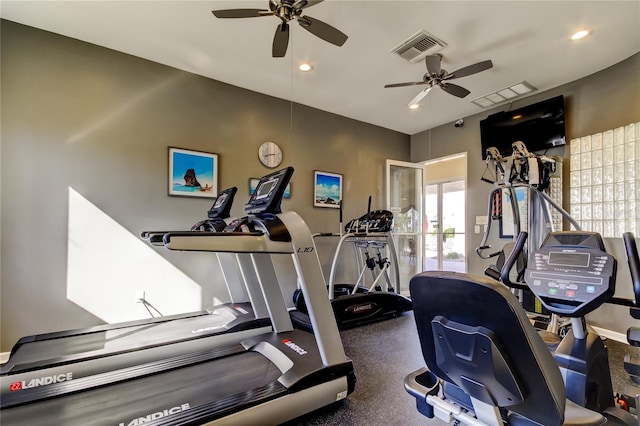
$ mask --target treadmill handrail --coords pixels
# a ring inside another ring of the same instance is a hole
[[[227,252],[236,253],[282,253],[289,254],[293,253],[293,247],[291,243],[275,241],[270,240],[266,234],[262,232],[213,232],[191,231],[183,231],[179,232],[169,232],[164,235],[163,240],[165,247],[170,250],[193,251]]]

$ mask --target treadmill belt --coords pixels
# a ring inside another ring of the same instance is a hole
[[[162,423],[175,418],[181,424],[188,423],[192,414],[198,417],[200,422],[216,418],[266,398],[272,398],[286,391],[277,381],[281,374],[280,370],[266,358],[256,352],[245,352],[240,354],[114,385],[29,404],[3,409],[0,414],[2,425],[105,425],[124,426],[162,419]]]
[[[209,335],[198,330],[213,330],[220,329],[235,318],[231,313],[224,315],[224,310],[217,314],[209,314],[163,322],[139,325],[78,335],[71,337],[31,342],[21,347],[12,355],[11,362],[15,364],[26,364],[43,360],[53,359],[80,354],[87,357],[100,354],[111,353],[170,342],[189,339]]]

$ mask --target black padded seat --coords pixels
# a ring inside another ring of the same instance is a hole
[[[599,425],[607,422],[603,416],[567,401],[563,379],[556,362],[543,341],[532,325],[516,297],[502,284],[484,277],[445,271],[427,271],[411,278],[410,288],[418,334],[424,359],[429,370],[441,379],[459,387],[471,397],[504,410],[513,425]]]

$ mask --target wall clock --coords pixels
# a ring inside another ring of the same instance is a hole
[[[265,142],[260,145],[258,152],[258,155],[260,160],[264,166],[271,168],[277,167],[281,164],[282,160],[282,150],[276,143],[272,142]]]

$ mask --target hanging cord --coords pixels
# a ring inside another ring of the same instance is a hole
[[[145,308],[148,312],[151,317],[151,318],[155,318],[155,316],[151,309],[157,313],[158,315],[162,317],[163,315],[162,313],[144,298],[142,298],[138,300],[140,301],[138,302],[142,303]]]
[[[490,156],[488,155],[485,162],[486,163],[486,167],[480,179],[480,180],[494,185],[496,178],[494,174],[492,174],[490,167],[489,169]],[[484,176],[488,173],[490,174],[492,179],[486,177]]]
[[[290,134],[290,138],[291,138],[293,131],[293,82],[294,76],[293,69],[294,65],[293,42],[293,38],[291,35],[290,40],[290,46],[291,46],[289,50],[290,54],[290,128],[289,130]]]

